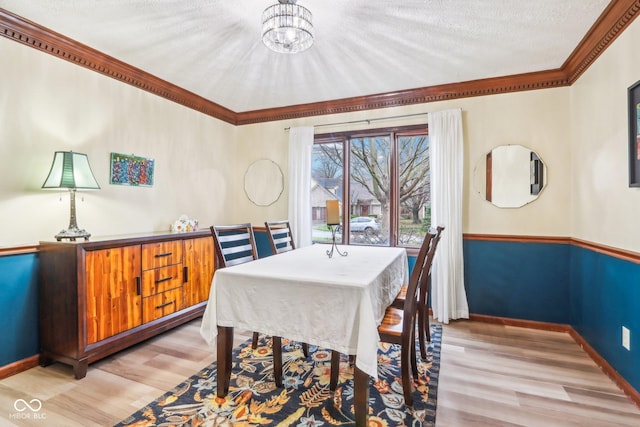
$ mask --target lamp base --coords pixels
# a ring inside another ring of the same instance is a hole
[[[65,230],[61,230],[55,237],[57,241],[61,241],[63,239],[68,239],[71,241],[76,241],[77,238],[84,238],[84,240],[88,240],[91,235],[90,233],[83,229],[80,229],[76,227],[72,227]]]

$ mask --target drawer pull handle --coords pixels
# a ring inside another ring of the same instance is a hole
[[[156,259],[157,258],[171,256],[172,254],[172,252],[165,252],[167,253],[163,253],[155,254]]]
[[[136,287],[137,295],[141,295],[141,278],[140,276],[136,276]]]
[[[175,301],[171,301],[157,306],[154,308],[159,309],[160,309],[173,304],[175,303]]]
[[[167,277],[160,279],[155,280],[156,285],[157,284],[167,281],[171,280],[174,278],[171,276],[169,277]]]

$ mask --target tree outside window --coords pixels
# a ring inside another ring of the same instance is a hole
[[[371,130],[362,132],[316,135],[312,156],[312,194],[314,234],[314,242],[330,242],[331,235],[327,228],[324,208],[327,200],[338,200],[341,206],[341,224],[338,228],[338,236],[342,243],[389,246],[419,247],[430,226],[430,179],[429,140],[426,126]],[[344,220],[345,214],[350,220]]]

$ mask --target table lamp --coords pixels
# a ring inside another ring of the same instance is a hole
[[[100,189],[89,164],[87,155],[70,151],[56,151],[50,171],[42,187],[44,189],[58,189],[65,188],[69,190],[70,194],[70,220],[68,229],[62,230],[55,236],[56,240],[69,239],[74,242],[78,238],[89,239],[90,235],[86,230],[77,228],[76,215],[75,194],[77,189]]]
[[[333,255],[334,249],[340,256],[346,256],[348,255],[347,251],[341,253],[336,244],[336,226],[340,224],[339,205],[339,200],[326,200],[326,209],[327,225],[331,231],[332,235],[332,245],[331,250],[327,250],[327,254],[330,259]]]

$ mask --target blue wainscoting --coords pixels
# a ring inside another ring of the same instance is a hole
[[[571,325],[627,382],[640,392],[640,326],[640,264],[628,261],[570,244],[559,243],[516,242],[468,239],[464,241],[465,279],[470,313]],[[0,367],[38,354],[38,256],[33,254],[0,256],[0,313],[3,329],[0,335]],[[260,258],[272,253],[265,231],[256,231],[255,236]],[[621,346],[621,332],[622,324],[631,330],[631,352]],[[415,262],[415,257],[409,257],[410,270]]]
[[[571,324],[570,297],[570,278],[569,264],[571,245],[549,243],[464,240],[465,282],[470,313],[510,318],[566,324]]]
[[[37,276],[39,262],[36,253],[0,256],[0,322],[2,329],[0,336],[0,367],[35,355],[39,354],[38,329],[38,285]]]
[[[583,248],[574,246],[572,250],[570,263],[572,279],[571,300],[572,326],[619,374],[637,390],[640,391],[640,264],[624,260]],[[631,330],[630,352],[622,347],[622,325]]]

